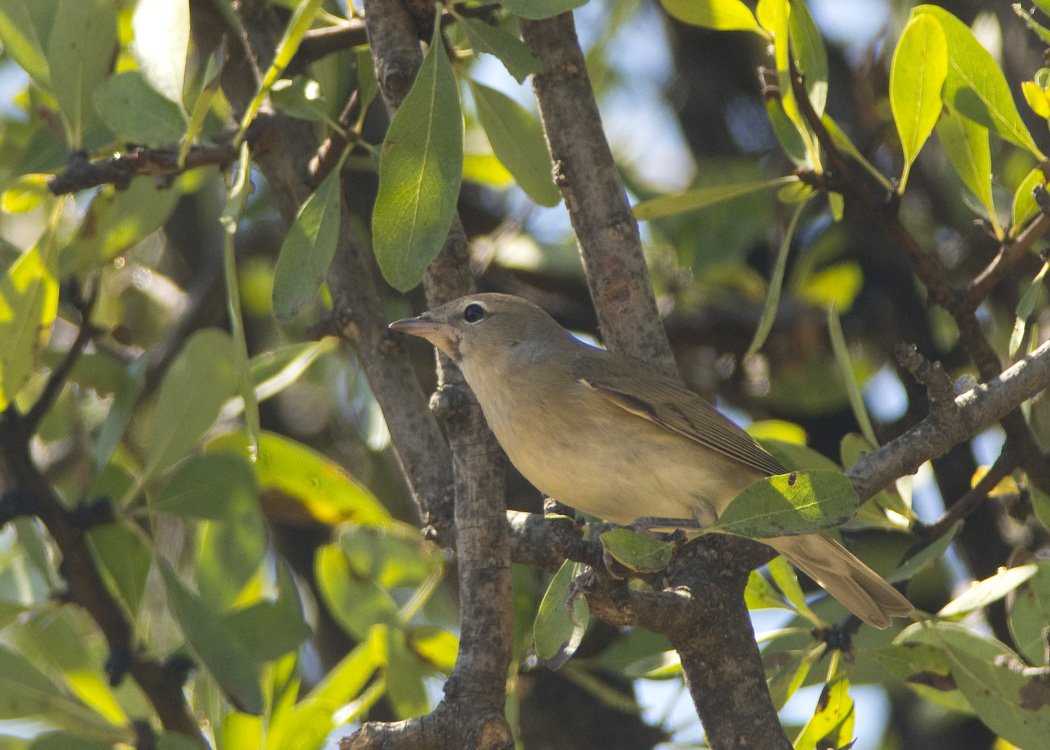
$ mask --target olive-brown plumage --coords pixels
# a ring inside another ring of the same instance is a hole
[[[542,492],[568,505],[615,523],[629,524],[641,517],[691,519],[710,525],[733,498],[755,480],[787,471],[773,456],[701,398],[674,381],[629,358],[581,343],[555,322],[546,312],[524,299],[500,294],[478,294],[460,298],[413,319],[394,322],[390,328],[427,339],[456,362],[476,395],[492,431],[517,469]],[[893,616],[905,616],[913,609],[908,600],[833,539],[822,533],[764,539],[867,623],[886,628]]]

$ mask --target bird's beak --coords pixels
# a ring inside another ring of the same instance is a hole
[[[455,361],[459,361],[459,338],[454,327],[447,323],[436,320],[427,312],[417,317],[395,321],[388,325],[390,329],[425,339],[445,353]]]

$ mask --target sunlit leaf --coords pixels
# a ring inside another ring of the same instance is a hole
[[[436,24],[434,37],[411,89],[392,119],[383,144],[379,173],[379,186],[373,213],[373,242],[376,259],[386,280],[399,291],[406,291],[419,283],[427,267],[443,246],[452,223],[462,178],[463,148],[463,122],[458,87],[441,38],[440,24]]]
[[[691,25],[722,30],[744,30],[762,32],[753,14],[741,0],[661,0],[661,3],[669,14],[681,21]]]
[[[180,113],[183,109],[183,90],[190,31],[189,0],[138,0],[131,22],[134,39],[131,48],[139,68],[151,87],[178,106]]]
[[[422,659],[444,674],[449,674],[454,666],[458,654],[459,640],[454,634],[443,628],[432,626],[415,626],[406,630],[406,644],[410,650]]]
[[[260,436],[257,456],[251,461],[266,503],[270,504],[272,512],[290,519],[298,517],[301,522],[311,520],[330,525],[351,521],[361,524],[384,524],[390,522],[389,514],[374,495],[340,466],[323,455],[293,440],[273,433],[263,432]],[[246,435],[242,432],[232,432],[215,438],[208,445],[208,452],[230,450],[252,458],[253,454]],[[278,490],[295,504],[285,505],[280,497],[267,497],[266,490]]]
[[[1029,151],[1040,160],[1044,158],[1024,124],[1019,114],[1003,72],[993,57],[977,40],[969,28],[948,11],[934,5],[920,5],[913,9],[911,18],[930,13],[939,23],[946,35],[948,50],[948,70],[943,89],[943,100],[967,118],[989,129],[995,130],[1000,136]]]
[[[941,92],[947,75],[948,63],[947,39],[934,15],[924,14],[912,18],[901,35],[893,56],[890,80],[890,104],[901,142],[905,161],[899,189],[903,192],[911,166],[939,118],[942,109]]]
[[[42,348],[46,345],[58,306],[58,283],[47,266],[52,238],[47,232],[40,248],[35,247],[25,252],[0,279],[0,409],[5,408],[15,396],[35,367]]]
[[[720,515],[712,529],[754,538],[765,538],[809,533],[841,524],[853,516],[859,501],[851,482],[839,471],[814,471],[810,472],[794,472],[762,479],[752,484],[733,500]]]
[[[843,677],[825,685],[817,702],[817,709],[794,742],[794,750],[813,750],[817,747],[846,747],[853,739],[854,705],[852,698],[848,694],[849,680]]]
[[[1014,194],[1012,213],[1012,225],[1010,231],[1010,236],[1016,236],[1027,222],[1038,214],[1039,207],[1034,197],[1034,191],[1037,186],[1045,186],[1045,177],[1038,167],[1031,170],[1018,186]]]
[[[974,581],[966,591],[943,607],[937,614],[940,617],[948,617],[967,613],[1001,599],[1035,574],[1039,568],[1035,565],[1030,564],[1013,568],[1000,570],[996,575],[981,581]]]
[[[425,715],[429,711],[430,703],[424,682],[428,672],[424,664],[408,649],[405,632],[401,628],[387,627],[384,630],[387,669],[385,670],[387,695],[398,717],[404,719]]]

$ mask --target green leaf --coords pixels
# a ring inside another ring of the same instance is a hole
[[[912,18],[901,35],[893,56],[889,87],[891,108],[900,138],[905,161],[899,191],[903,193],[911,166],[936,124],[942,109],[941,92],[947,75],[948,65],[947,37],[934,15],[924,14]]]
[[[790,609],[789,605],[777,592],[770,582],[760,573],[756,570],[751,570],[745,592],[745,602],[748,609],[768,609],[772,608],[783,609]]]
[[[240,127],[234,141],[239,144],[243,139],[248,127],[254,119],[259,109],[268,97],[271,88],[282,76],[283,72],[294,56],[322,6],[324,0],[304,0],[296,5],[294,11],[276,48],[273,59],[261,83],[258,91],[242,116]],[[237,23],[235,14],[231,13],[227,17],[234,17],[234,23]]]
[[[543,69],[542,64],[527,44],[496,26],[488,24],[478,19],[466,18],[457,15],[457,21],[465,33],[475,53],[484,53],[492,55],[499,59],[510,74],[521,85],[529,75],[541,73]]]
[[[411,89],[392,119],[383,144],[379,173],[379,186],[373,214],[373,243],[377,262],[386,280],[399,291],[407,291],[420,282],[427,267],[444,245],[454,216],[462,178],[463,148],[463,122],[458,87],[440,34],[440,24],[436,24],[434,37]]]
[[[804,593],[800,587],[796,573],[785,557],[779,555],[768,563],[767,567],[774,582],[787,600],[798,612],[808,619],[814,622],[820,622],[810,608],[806,601]]]
[[[1022,120],[1002,71],[991,54],[978,42],[969,28],[948,11],[932,5],[921,5],[913,9],[911,19],[927,13],[936,18],[945,33],[948,46],[948,70],[943,91],[943,100],[967,118],[986,128],[996,131],[1000,136],[1029,151],[1040,160],[1044,158]]]
[[[229,334],[217,329],[204,329],[194,333],[170,365],[162,380],[153,414],[143,480],[146,481],[186,456],[216,419],[224,403],[236,393],[238,380],[235,364],[229,354],[233,345]]]
[[[798,204],[781,239],[773,271],[769,282],[762,313],[757,329],[745,355],[744,359],[751,357],[762,347],[773,325],[778,307],[783,284],[784,275],[791,243],[799,219],[808,199],[803,199]]]
[[[1027,222],[1038,214],[1039,207],[1034,198],[1034,191],[1037,186],[1045,186],[1045,178],[1041,170],[1037,167],[1030,171],[1018,186],[1014,194],[1012,214],[1012,225],[1010,231],[1010,236],[1016,236]]]
[[[722,30],[744,30],[762,33],[760,28],[753,14],[741,0],[661,0],[661,4],[670,15],[683,22],[691,25]]]
[[[787,702],[801,687],[817,657],[823,653],[823,649],[810,649],[788,652],[788,661],[780,665],[772,672],[767,665],[767,682],[771,700],[778,711],[782,709]]]
[[[308,694],[306,700],[318,701],[334,710],[356,698],[368,683],[376,668],[381,664],[377,650],[378,631],[373,629],[365,639],[328,672],[325,676]]]
[[[386,627],[384,643],[386,650],[386,693],[391,702],[398,718],[405,719],[421,716],[429,712],[430,704],[424,682],[428,672],[424,665],[408,648],[404,631],[399,628]]]
[[[150,508],[155,511],[163,511],[190,518],[214,520],[229,520],[254,507],[258,496],[258,486],[252,466],[246,458],[237,453],[223,451],[190,458],[179,466],[170,479],[151,500]]]
[[[365,639],[375,624],[385,624],[393,628],[400,627],[396,604],[389,593],[370,580],[360,578],[349,565],[346,557],[338,546],[330,544],[321,548],[315,558],[315,573],[320,591],[336,622],[355,638]]]
[[[589,608],[582,594],[572,594],[572,584],[584,570],[583,564],[566,561],[552,579],[541,602],[533,630],[536,655],[551,668],[557,669],[570,658],[581,642],[589,619]],[[570,595],[572,595],[571,615],[569,609]]]
[[[102,82],[95,90],[93,99],[95,111],[109,129],[134,143],[149,145],[167,144],[179,141],[186,133],[186,119],[180,106],[166,98],[153,88],[140,72],[132,70],[119,73]]]
[[[259,508],[253,508],[233,519],[226,521],[203,521],[199,523],[195,537],[197,549],[196,566],[196,583],[200,595],[213,609],[224,612],[235,604],[243,594],[246,586],[256,578],[267,551],[267,529],[265,520]]]
[[[1043,630],[1050,621],[1050,561],[1042,560],[1036,563],[1038,570],[1034,576],[1017,588],[1012,600],[1008,600],[1010,632],[1020,652],[1031,665],[1042,665],[1045,661],[1045,645],[1043,639]]]
[[[509,11],[523,18],[534,20],[539,20],[552,17],[581,7],[586,4],[588,0],[501,0],[501,4]]]
[[[796,122],[788,115],[784,105],[784,99],[780,96],[767,96],[765,100],[766,111],[775,135],[784,153],[797,167],[809,169],[813,167],[806,141],[803,137]]]
[[[116,391],[105,419],[99,431],[96,444],[92,456],[92,469],[96,479],[110,461],[116,448],[130,421],[132,414],[144,387],[148,363],[146,356],[141,356],[127,367],[127,376],[120,384]]]
[[[91,527],[87,535],[100,566],[110,579],[133,619],[138,615],[148,577],[153,561],[153,553],[140,534],[122,522],[114,522]]]
[[[187,643],[239,711],[257,715],[263,711],[265,704],[255,667],[248,653],[211,608],[182,582],[166,560],[157,559],[164,581],[169,605],[182,631]]]
[[[651,573],[662,570],[670,563],[673,556],[673,547],[669,543],[638,533],[626,528],[618,528],[603,532],[600,536],[603,547],[614,559],[634,571]]]
[[[417,587],[444,567],[444,555],[434,544],[422,538],[417,528],[406,524],[394,523],[382,526],[364,526],[356,524],[344,524],[340,530],[338,542],[355,577],[371,579],[383,587]]]
[[[991,182],[991,160],[987,129],[963,117],[954,110],[949,110],[943,114],[936,126],[937,134],[946,155],[957,173],[969,189],[976,195],[991,217],[995,216]]]
[[[309,196],[301,208],[282,245],[274,273],[272,298],[274,316],[284,323],[293,318],[314,298],[324,279],[336,250],[341,222],[340,169],[333,169],[313,194]]]
[[[1021,3],[1013,3],[1012,8],[1018,16],[1020,16],[1028,28],[1036,34],[1046,44],[1050,44],[1050,30],[1036,21],[1031,13],[1021,7]],[[1039,0],[1034,0],[1035,5],[1040,5]],[[1046,8],[1044,8],[1044,13],[1046,12]]]
[[[839,471],[814,471],[810,472],[794,472],[762,479],[754,483],[732,500],[710,529],[753,538],[765,538],[810,533],[836,526],[851,518],[860,502],[851,482]]]
[[[183,112],[183,93],[186,63],[190,33],[189,0],[138,0],[131,22],[134,37],[131,48],[139,68],[151,87],[177,106],[179,113]]]
[[[13,214],[28,213],[37,209],[51,196],[47,184],[48,174],[22,174],[10,186],[3,190],[2,199],[0,199],[0,211]]]
[[[506,94],[468,79],[477,110],[478,117],[495,155],[513,176],[521,188],[539,205],[553,207],[560,202],[561,196],[552,179],[552,165],[542,128],[529,112]]]
[[[0,645],[0,720],[13,720],[23,723],[31,719],[44,720],[48,725],[60,727],[72,732],[106,739],[111,743],[122,741],[132,741],[123,728],[114,726],[75,697],[67,694],[56,685],[25,656]]]
[[[249,655],[258,663],[274,660],[298,648],[311,634],[311,628],[304,620],[302,606],[294,579],[286,563],[279,561],[277,568],[278,579],[277,588],[278,595],[276,600],[264,599],[230,613],[224,617],[224,625],[241,643]]]
[[[108,76],[116,56],[118,42],[116,5],[110,0],[59,0],[47,53],[52,89],[66,124],[68,145],[72,148],[81,148],[84,137],[94,126],[96,119],[91,103],[95,88]]]
[[[6,408],[36,367],[40,352],[47,343],[58,306],[58,283],[48,268],[52,235],[47,231],[42,239],[43,247],[35,247],[25,252],[8,270],[0,280],[0,409]]]
[[[851,409],[865,439],[871,444],[877,446],[878,442],[862,396],[856,373],[855,366],[846,343],[839,316],[834,299],[828,306],[828,331],[840,376],[842,380]]]
[[[295,441],[273,433],[263,432],[260,436],[257,455],[251,462],[261,489],[276,489],[287,496],[290,507],[281,508],[275,504],[282,502],[280,497],[269,498],[275,509],[328,525],[351,521],[361,524],[386,524],[390,522],[389,514],[376,497],[340,466],[325,456]],[[254,453],[244,432],[231,432],[215,438],[208,444],[208,452],[234,450],[251,459]]]
[[[1036,565],[1030,564],[1013,568],[1000,570],[996,575],[981,581],[972,582],[969,589],[946,605],[937,613],[937,617],[948,617],[965,614],[999,600],[1015,589],[1034,575],[1038,569]]]
[[[848,694],[849,680],[843,677],[825,685],[817,702],[817,709],[794,742],[794,750],[813,750],[818,747],[847,747],[853,739],[854,703]]]
[[[5,53],[41,87],[47,89],[51,88],[50,73],[45,46],[50,35],[58,3],[53,0],[0,0],[0,38]]]
[[[757,441],[785,467],[797,471],[837,471],[841,473],[842,469],[833,461],[817,451],[804,445],[793,443],[775,438],[762,438]]]
[[[944,648],[951,663],[952,677],[983,723],[1004,739],[1026,750],[1044,747],[1050,732],[1050,708],[1046,696],[1046,682],[1041,670],[1025,670],[1018,656],[998,641],[980,636],[969,629],[948,623],[940,623],[930,627],[930,641]]]
[[[91,202],[74,238],[62,252],[60,264],[60,277],[75,273],[86,273],[126,250],[161,227],[171,215],[182,193],[177,180],[175,185],[164,189],[159,188],[153,176],[141,175],[132,179],[126,189],[118,191],[108,186],[97,191]]]
[[[958,521],[939,539],[899,566],[897,570],[886,578],[887,582],[894,583],[910,579],[919,572],[938,563],[946,552],[949,546],[962,527],[962,521]]]
[[[827,93],[828,67],[827,55],[822,36],[812,18],[805,2],[792,2],[788,21],[790,37],[799,70],[802,74],[805,90],[814,110],[818,117],[823,117]]]
[[[973,715],[973,709],[958,689],[951,674],[951,665],[947,655],[943,649],[931,644],[930,634],[909,627],[894,643],[891,647],[871,650],[871,654],[884,667],[917,694],[935,704],[965,715]],[[994,658],[994,654],[985,658]]]
[[[411,627],[406,630],[406,642],[411,651],[424,661],[443,674],[450,674],[455,664],[458,654],[459,640],[455,635],[444,628],[433,626],[421,625]]]
[[[800,182],[796,176],[787,176],[766,181],[708,186],[692,189],[677,195],[661,197],[644,201],[633,206],[632,210],[639,221],[644,221],[703,208],[737,197],[763,190]]]

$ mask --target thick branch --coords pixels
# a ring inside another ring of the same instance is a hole
[[[660,321],[636,223],[604,132],[571,13],[566,13],[550,19],[521,22],[523,37],[543,64],[544,72],[534,77],[533,86],[554,164],[555,178],[569,212],[605,343],[672,376],[678,375],[667,337]]]
[[[544,72],[534,77],[534,88],[554,162],[556,179],[569,211],[606,345],[676,377],[677,371],[656,306],[635,219],[605,137],[571,13],[540,21],[522,21],[522,34],[544,65]],[[646,617],[640,622],[644,627],[669,634],[679,654],[694,702],[713,748],[742,747],[781,749],[789,747],[766,687],[764,672],[743,599],[743,584],[750,569],[744,551],[755,546],[742,539],[724,539],[711,546],[704,542],[695,558],[674,570],[707,582],[703,591],[692,590],[691,606],[675,614],[662,609],[659,616],[670,615],[666,622]],[[695,633],[730,634],[713,645]],[[603,613],[611,617],[625,611],[615,605]],[[718,658],[712,658],[711,649],[723,649]],[[713,549],[736,551],[722,556]],[[700,624],[699,612],[707,613]]]

